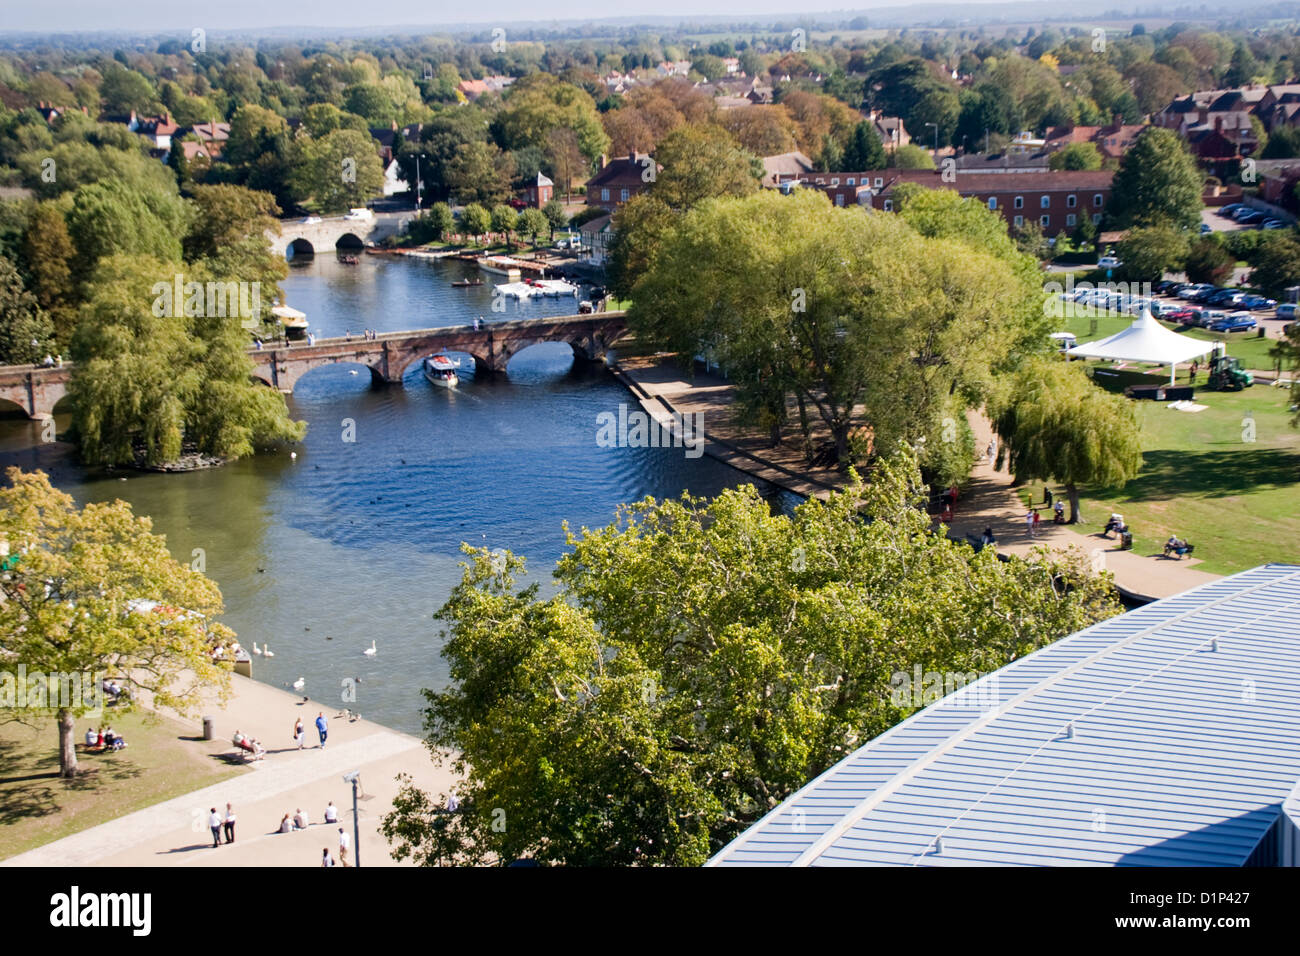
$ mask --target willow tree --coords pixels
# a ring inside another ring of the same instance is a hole
[[[860,208],[833,209],[821,193],[803,190],[787,197],[769,191],[742,199],[708,201],[682,219],[680,227],[666,236],[633,291],[629,320],[639,336],[690,358],[703,347],[712,349],[736,386],[736,407],[752,421],[789,395],[826,425],[842,463],[862,458],[867,433],[876,447],[891,447],[897,438],[943,437],[954,398],[977,403],[993,381],[994,370],[1023,338],[1027,314],[1041,321],[1041,296],[1031,274],[960,236],[925,236],[900,217],[874,214]]]
[[[916,709],[892,693],[899,672],[986,672],[1119,611],[1104,576],[1093,576],[1082,556],[1037,555],[1008,562],[931,533],[917,461],[907,448],[880,462],[867,489],[859,483],[824,502],[812,499],[790,515],[773,514],[751,486],[726,491],[712,501],[689,497],[624,505],[609,527],[573,534],[555,572],[558,592],[541,598],[538,583],[516,587],[523,560],[476,550],[439,616],[449,627],[443,650],[452,682],[444,691],[425,691],[427,743],[457,774],[458,813],[443,813],[444,799],[405,783],[382,827],[398,855],[424,864],[503,862],[522,856],[570,865],[697,865],[799,787]]]
[[[994,403],[994,428],[1000,437],[999,464],[1005,458],[1017,480],[1055,480],[1064,485],[1070,504],[1070,524],[1079,522],[1079,485],[1107,488],[1120,487],[1137,475],[1143,462],[1140,429],[1133,401],[1095,386],[1079,366],[1053,359],[1029,361],[1007,385],[1006,394]]]
[[[170,557],[164,538],[152,533],[150,519],[135,516],[123,501],[77,507],[71,497],[53,488],[43,472],[27,473],[11,467],[7,473],[9,484],[0,493],[0,655],[7,673],[0,680],[0,719],[33,722],[54,719],[58,730],[61,775],[69,778],[76,773],[75,722],[85,715],[96,715],[104,700],[102,680],[118,677],[127,693],[118,698],[117,708],[129,709],[145,691],[154,705],[189,713],[197,707],[202,690],[216,688],[224,701],[229,688],[228,666],[213,663],[211,645],[229,643],[234,633],[214,620],[222,611],[222,599],[216,583]],[[141,608],[141,601],[156,602],[157,607]]]

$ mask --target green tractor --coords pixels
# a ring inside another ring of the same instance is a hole
[[[1253,385],[1253,377],[1249,372],[1242,368],[1240,359],[1222,354],[1213,357],[1210,364],[1207,386],[1210,390],[1229,391],[1237,391]]]

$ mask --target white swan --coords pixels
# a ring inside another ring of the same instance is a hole
[[[270,650],[269,645],[263,644],[262,654],[266,657],[270,658],[275,656],[273,652]]]
[[[263,652],[257,645],[255,641],[252,644],[252,650],[253,654],[259,656],[263,654]]]
[[[305,688],[305,681],[303,677],[299,677],[292,685],[293,689],[300,692]]]
[[[370,647],[363,650],[363,654],[369,657],[374,657],[377,653],[376,643],[373,639]]]

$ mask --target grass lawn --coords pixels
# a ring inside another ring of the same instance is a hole
[[[15,722],[0,724],[0,845],[0,858],[9,857],[121,816],[248,771],[222,762],[218,755],[229,750],[228,741],[197,741],[194,727],[143,711],[117,716],[108,708],[103,719],[129,743],[125,750],[101,754],[86,754],[81,747],[87,727],[100,721],[85,718],[76,725],[79,776],[68,782],[59,777],[57,728],[52,718],[35,728]]]
[[[1258,370],[1272,370],[1275,362],[1267,355],[1277,340],[1260,338],[1253,332],[1219,333],[1197,328],[1191,328],[1174,323],[1160,323],[1166,327],[1183,335],[1202,340],[1227,343],[1227,354],[1240,359],[1246,368]],[[1104,313],[1076,305],[1072,310],[1073,314],[1059,320],[1060,331],[1068,331],[1076,335],[1080,343],[1101,339],[1120,332],[1135,320],[1135,316]]]
[[[1081,505],[1089,531],[1099,529],[1111,511],[1122,513],[1134,534],[1134,549],[1143,554],[1159,553],[1171,532],[1193,543],[1203,571],[1226,574],[1270,562],[1300,563],[1300,431],[1289,426],[1288,390],[1257,385],[1239,392],[1196,391],[1196,401],[1209,407],[1195,414],[1173,410],[1164,403],[1143,400],[1136,403],[1143,432],[1144,467],[1138,477],[1120,490],[1085,489]],[[1121,391],[1127,384],[1163,382],[1165,378],[1123,371],[1113,378],[1097,378],[1106,388]],[[1254,421],[1255,442],[1243,441],[1247,416]],[[1042,485],[1034,485],[1035,501],[1042,501]]]

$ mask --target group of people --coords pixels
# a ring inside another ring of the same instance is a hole
[[[278,828],[278,833],[290,833],[295,831],[308,829],[311,825],[308,813],[299,808],[292,814],[286,813],[282,819]],[[349,866],[348,856],[351,840],[345,828],[339,825],[338,830],[339,836],[338,855],[341,866]],[[338,823],[338,810],[331,800],[324,811],[324,821],[326,825]],[[337,866],[327,847],[323,851],[321,866]]]
[[[328,723],[320,711],[314,723],[318,733],[320,749],[325,747],[328,735]],[[299,750],[305,749],[305,735],[303,721],[297,717],[293,729],[293,740]]]
[[[224,816],[215,807],[211,808],[209,819],[209,826],[213,839],[213,848],[220,846],[222,842],[222,835],[224,830],[225,843],[230,844],[235,841],[235,830],[236,816],[231,803],[227,803]]]
[[[1172,534],[1164,546],[1164,556],[1169,557],[1171,554],[1180,558],[1183,554],[1188,553],[1192,550],[1192,546],[1186,541],[1177,537],[1176,534]]]
[[[103,689],[113,703],[130,696],[127,691],[117,679],[105,678],[102,683]]]
[[[233,736],[232,741],[236,746],[252,755],[253,759],[258,760],[264,759],[266,751],[259,741],[236,730]]]
[[[85,735],[85,744],[88,749],[122,750],[128,745],[121,736],[116,734],[111,727],[88,728]]]

